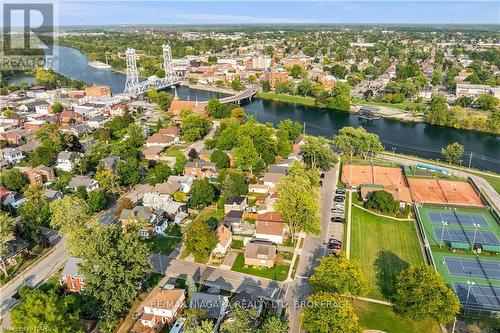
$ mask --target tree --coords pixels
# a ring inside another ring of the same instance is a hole
[[[186,320],[183,327],[185,333],[213,333],[213,324],[210,320],[206,320],[205,311],[195,308],[191,308],[184,311],[184,313]],[[187,284],[188,279],[186,279]]]
[[[8,275],[4,258],[7,253],[7,243],[13,236],[13,229],[15,222],[11,216],[4,212],[0,212],[0,268],[7,278]]]
[[[441,83],[443,74],[440,70],[434,70],[432,74],[431,82],[433,86],[438,85]]]
[[[22,219],[22,231],[23,237],[27,240],[35,243],[39,241],[39,227],[48,223],[51,219],[49,206],[47,198],[43,193],[44,189],[41,185],[30,185],[24,194],[25,200],[20,208],[20,215]]]
[[[119,199],[118,204],[116,209],[115,214],[116,217],[120,216],[122,211],[125,209],[132,209],[134,206],[133,202],[127,197],[123,197]]]
[[[301,147],[301,152],[305,163],[313,168],[317,168],[330,169],[333,164],[337,162],[337,159],[333,152],[332,152],[325,139],[320,137],[306,137],[304,143]]]
[[[209,257],[212,251],[217,244],[217,236],[214,230],[210,229],[208,224],[204,221],[198,220],[189,225],[188,229],[185,235],[185,245],[187,250],[192,253],[194,257],[197,262],[205,262]]]
[[[208,103],[206,109],[209,115],[214,118],[219,119],[223,118],[227,118],[231,116],[231,109],[227,106],[223,104],[218,100],[220,99],[210,99]]]
[[[337,65],[335,65],[328,67],[325,68],[325,71],[329,72],[335,77],[339,79],[344,79],[347,74],[348,74],[348,70],[344,67],[336,64]]]
[[[290,153],[292,152],[293,148],[292,143],[290,140],[288,132],[284,130],[278,130],[276,134],[277,140],[277,151],[279,155],[283,158],[287,158]]]
[[[313,233],[317,234],[320,232],[319,225],[320,221],[319,214],[319,191],[317,187],[312,185],[310,179],[307,174],[298,174],[294,173],[281,178],[277,187],[277,199],[274,207],[276,211],[282,214],[284,222],[289,226],[291,233],[294,237],[296,232],[302,231],[308,233]]]
[[[361,134],[361,140],[360,140],[357,148],[360,153],[365,161],[369,155],[374,156],[383,151],[384,149],[378,135],[373,133],[363,132]],[[365,130],[360,127],[359,130]]]
[[[442,148],[441,153],[444,158],[451,164],[451,163],[458,164],[464,152],[464,146],[458,143],[459,142],[454,142]]]
[[[263,92],[269,92],[271,90],[271,86],[268,80],[265,80],[261,81],[261,84]]]
[[[255,331],[254,326],[254,319],[257,314],[255,308],[245,309],[239,305],[235,305],[230,313],[230,318],[221,325],[221,333],[251,333]]]
[[[48,332],[59,332],[63,333],[82,332],[82,323],[77,313],[74,312],[75,306],[75,299],[72,295],[59,297],[54,289],[45,292],[40,289],[30,289],[24,286],[19,293],[21,300],[18,305],[12,309],[11,316],[11,328],[16,331],[37,332],[41,330]]]
[[[309,278],[314,291],[334,292],[341,294],[347,294],[353,297],[364,296],[368,293],[369,289],[367,280],[362,271],[359,263],[355,260],[347,258],[344,252],[342,252],[337,256],[331,255],[331,254],[319,260],[319,266],[316,267],[314,274]]]
[[[365,130],[361,127],[356,128],[350,127],[342,127],[339,132],[338,135],[334,136],[334,144],[340,152],[341,154],[345,155],[350,156],[351,160],[354,155],[360,146]]]
[[[482,110],[485,111],[490,111],[495,110],[498,106],[500,102],[499,99],[492,95],[488,94],[481,94],[474,103]]]
[[[393,195],[383,190],[378,191],[374,191],[369,193],[364,204],[366,208],[375,210],[385,214],[394,214],[398,212],[400,205],[399,201],[395,201]]]
[[[14,191],[19,191],[25,187],[28,183],[28,179],[26,175],[17,169],[13,168],[6,171],[0,174],[0,182],[2,186],[9,190]]]
[[[310,80],[305,79],[301,81],[300,81],[298,85],[297,84],[297,89],[300,94],[304,96],[306,96],[310,94],[312,90],[312,84]]]
[[[248,171],[252,172],[253,167],[257,164],[260,158],[256,149],[250,137],[246,136],[238,137],[238,146],[234,150],[234,162],[235,166],[244,171]]]
[[[328,107],[331,108],[340,110],[345,111],[350,111],[350,105],[351,97],[350,95],[351,91],[351,87],[347,83],[337,82],[332,91],[332,97],[328,98]]]
[[[248,192],[248,186],[246,183],[244,174],[236,171],[229,171],[223,174],[223,180],[221,184],[221,196],[224,200],[234,196],[243,195]]]
[[[114,193],[118,192],[120,188],[119,183],[119,179],[117,175],[113,172],[110,170],[106,168],[100,168],[95,175],[95,180],[98,181],[100,188],[110,192]]]
[[[88,194],[87,202],[88,208],[90,213],[95,213],[100,211],[107,207],[109,203],[109,197],[105,190],[101,189],[96,189],[98,190],[93,191]]]
[[[188,153],[188,158],[189,156],[190,160],[192,160],[198,157],[198,153],[195,148],[191,148]]]
[[[29,162],[30,166],[35,167],[42,165],[50,166],[54,164],[56,160],[57,155],[59,151],[53,146],[50,146],[51,142],[46,144],[43,144],[37,147],[29,156]]]
[[[185,164],[187,163],[187,158],[183,155],[185,154],[178,154],[176,158],[176,161],[173,170],[175,173],[176,174],[180,174],[183,172]]]
[[[190,198],[189,202],[189,206],[193,208],[198,207],[203,207],[213,202],[216,199],[214,187],[206,178],[204,179],[194,179],[189,194]]]
[[[307,332],[314,333],[328,333],[332,332],[355,333],[359,333],[362,331],[358,321],[358,317],[354,312],[351,303],[341,296],[336,294],[324,292],[320,292],[309,296],[308,301],[309,306],[305,308],[302,318],[302,326]]]
[[[52,105],[51,108],[53,113],[61,113],[63,111],[63,107],[61,103],[59,101],[55,101]]]
[[[283,320],[276,316],[269,316],[263,324],[259,332],[262,333],[287,333],[289,329],[288,324],[287,322]]]
[[[470,107],[473,105],[474,101],[471,97],[467,96],[459,96],[455,101],[455,105],[458,105],[462,107]]]
[[[199,115],[193,114],[189,114],[183,118],[181,127],[183,138],[188,141],[193,142],[203,138],[209,131],[210,123],[206,117]]]
[[[59,229],[62,236],[67,238],[68,245],[71,252],[74,256],[80,256],[83,250],[81,246],[84,242],[85,237],[87,233],[86,226],[89,217],[86,203],[81,199],[73,195],[66,195],[61,199],[55,200],[49,204],[51,215],[50,226]]]
[[[278,125],[278,130],[281,130],[287,132],[290,140],[295,140],[302,132],[302,126],[299,122],[293,121],[289,119],[283,119]]]
[[[149,185],[154,185],[158,183],[162,183],[166,181],[172,173],[172,169],[168,166],[168,164],[162,162],[158,162],[153,168],[148,169],[146,179]]]
[[[92,296],[99,305],[98,310],[101,329],[111,331],[119,318],[127,312],[139,292],[138,286],[145,280],[151,269],[148,246],[141,238],[138,231],[129,229],[130,232],[123,232],[120,225],[105,226],[97,225],[88,231],[87,242],[79,245],[85,248],[82,252],[83,261],[80,266],[80,270],[85,280],[85,292]]]
[[[453,320],[459,311],[460,305],[459,301],[455,293],[447,286],[445,282],[435,270],[432,266],[423,265],[411,265],[405,270],[400,272],[397,278],[396,287],[396,291],[394,299],[395,303],[395,310],[399,313],[414,320],[421,320],[429,318],[435,318],[440,323],[445,324]]]
[[[428,110],[426,116],[426,121],[431,124],[442,125],[440,126],[446,125],[448,106],[446,99],[443,95],[435,95],[432,99]]]
[[[139,168],[138,161],[132,158],[128,158],[130,159],[120,161],[116,167],[116,171],[119,177],[120,183],[123,186],[129,186],[134,185],[139,183],[141,179],[141,176],[138,169]]]
[[[215,149],[210,157],[210,161],[214,163],[216,163],[217,169],[224,169],[229,167],[230,165],[230,160],[229,156],[219,149]]]
[[[295,79],[297,79],[302,75],[303,71],[304,71],[302,67],[298,65],[293,65],[290,69],[289,71],[291,76]]]
[[[244,87],[241,82],[239,77],[235,78],[231,81],[231,88],[236,91],[240,91],[244,89]]]

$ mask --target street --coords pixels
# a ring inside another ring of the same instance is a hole
[[[289,319],[290,333],[296,333],[300,332],[300,320],[302,307],[298,306],[302,302],[306,302],[311,291],[308,278],[312,273],[318,259],[324,257],[327,252],[326,243],[333,231],[332,224],[330,220],[332,203],[337,179],[339,165],[337,164],[330,170],[326,172],[323,180],[323,185],[320,189],[320,197],[321,235],[306,235],[300,257],[295,279],[287,287],[285,298],[287,305],[287,314]]]

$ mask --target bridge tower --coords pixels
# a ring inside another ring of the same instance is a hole
[[[167,78],[175,76],[175,74],[172,68],[172,54],[170,44],[163,44],[162,46],[164,63],[163,65],[165,73],[165,78]]]
[[[138,73],[136,59],[136,54],[135,49],[131,48],[127,48],[126,53],[126,57],[127,73],[125,87],[125,93],[139,93],[139,86]]]

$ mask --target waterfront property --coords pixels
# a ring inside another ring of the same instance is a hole
[[[500,251],[500,224],[487,209],[448,209],[442,206],[424,206],[417,208],[417,216],[424,233],[424,239],[431,260],[436,269],[445,280],[449,286],[455,290],[465,313],[474,314],[498,316],[500,311],[500,261],[497,256]]]

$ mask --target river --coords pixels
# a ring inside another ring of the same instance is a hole
[[[441,148],[453,142],[460,142],[465,148],[463,165],[468,165],[471,152],[472,154],[472,166],[479,169],[494,171],[500,174],[500,136],[430,125],[422,123],[408,123],[386,118],[368,122],[358,119],[355,114],[274,101],[256,100],[243,105],[247,114],[254,115],[259,122],[271,122],[275,124],[284,119],[291,119],[305,124],[307,134],[321,135],[331,137],[341,128],[345,126],[362,126],[368,131],[378,134],[386,150],[399,152],[432,159],[442,159]],[[72,79],[82,80],[91,84],[98,84],[109,85],[114,93],[122,92],[125,84],[125,75],[121,73],[90,68],[87,64],[89,59],[77,50],[60,46],[59,51],[59,61],[58,72]],[[181,99],[203,100],[225,96],[214,92],[178,87],[177,92]]]

